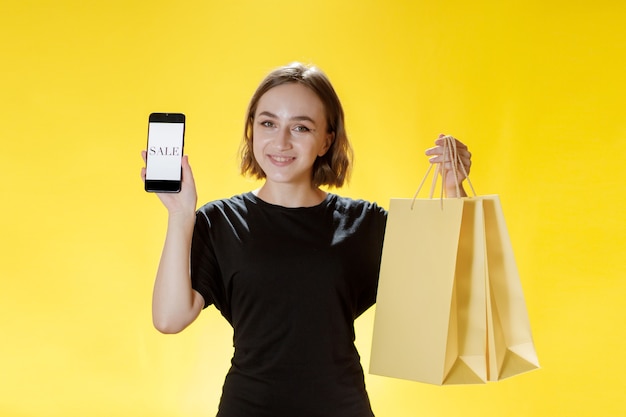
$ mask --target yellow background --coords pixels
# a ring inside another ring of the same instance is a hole
[[[153,111],[186,112],[188,119],[186,146],[196,177],[201,203],[251,189],[257,184],[238,176],[237,153],[246,104],[258,82],[271,68],[296,60],[315,63],[326,71],[342,98],[357,159],[352,180],[340,193],[376,201],[387,208],[390,197],[410,197],[428,165],[423,152],[440,132],[451,133],[469,144],[474,154],[473,181],[479,194],[500,194],[520,271],[542,369],[501,382],[481,386],[439,387],[371,375],[366,378],[376,416],[626,416],[625,204],[624,165],[626,154],[625,88],[626,2],[615,0],[578,1],[308,1],[53,1],[4,1],[0,15],[0,189],[0,416],[213,416],[231,353],[231,331],[213,307],[205,311],[192,327],[177,336],[161,336],[151,327],[150,313],[151,288],[165,230],[166,212],[154,196],[142,191],[140,150],[145,146],[148,114]],[[357,321],[357,342],[367,370],[374,309]]]

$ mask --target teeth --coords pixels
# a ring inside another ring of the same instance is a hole
[[[272,160],[273,159],[278,162],[286,162],[294,158],[288,157],[272,156]]]

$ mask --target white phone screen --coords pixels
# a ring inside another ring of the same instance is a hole
[[[181,180],[181,166],[184,132],[184,123],[173,123],[149,122],[146,176],[146,180],[162,180],[177,181]]]

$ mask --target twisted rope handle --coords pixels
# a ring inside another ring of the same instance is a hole
[[[448,135],[442,138],[444,140],[443,147],[443,160],[441,163],[437,163],[437,168],[434,174],[429,195],[432,200],[435,190],[438,177],[440,173],[442,178],[442,183],[440,195],[441,206],[443,210],[444,188],[446,180],[446,171],[443,166],[446,161],[447,156],[452,165],[453,176],[458,179],[458,165],[460,165],[463,174],[467,180],[474,197],[477,195],[472,184],[466,169],[459,156],[456,145],[456,141],[453,137]],[[432,169],[435,164],[431,163],[428,170],[424,176],[413,197],[411,208],[412,210],[416,199]],[[457,196],[460,195],[460,186],[457,181],[456,186]]]

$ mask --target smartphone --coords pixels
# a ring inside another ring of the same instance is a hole
[[[149,115],[147,149],[146,169],[145,190],[149,192],[177,192],[181,191],[182,173],[181,164],[183,153],[186,116],[181,113],[153,113]]]

